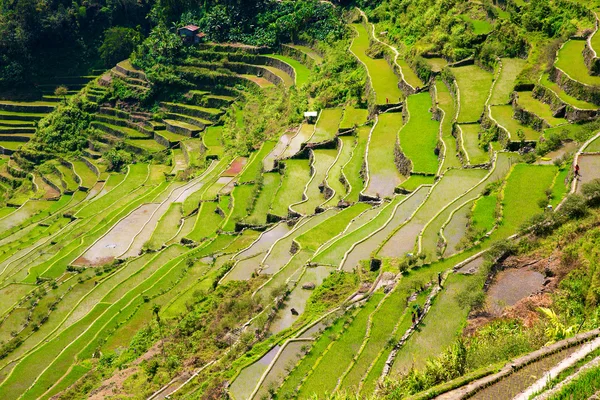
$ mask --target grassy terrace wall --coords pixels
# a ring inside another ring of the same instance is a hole
[[[600,115],[600,108],[591,104],[588,105],[592,108],[580,108],[561,99],[557,93],[551,89],[541,84],[536,84],[533,90],[534,97],[550,106],[556,116],[563,116],[571,122],[585,121],[594,119]],[[580,105],[585,106],[585,104],[581,104]]]
[[[208,70],[216,71],[223,68],[238,74],[245,74],[261,76],[275,85],[284,84],[283,79],[263,66],[243,63],[239,62],[209,62],[193,59],[186,62],[192,66]],[[227,75],[224,74],[220,76],[226,77]],[[272,59],[274,61],[278,61],[280,60]],[[295,72],[293,76],[295,78]],[[225,79],[227,78],[220,78]]]
[[[369,79],[369,85],[373,92],[375,97],[375,104],[378,106],[385,106],[391,104],[397,104],[401,102],[403,97],[402,91],[398,88],[398,78],[387,60],[383,59],[373,59],[367,56],[365,52],[370,46],[371,37],[365,25],[360,24],[351,24],[356,33],[356,35],[350,47],[350,50],[366,68]],[[369,86],[366,91],[371,96]]]
[[[582,52],[585,46],[585,42],[581,40],[568,40],[558,51],[555,63],[551,69],[549,77],[551,81],[555,82],[558,86],[568,94],[576,98],[590,102],[594,104],[600,104],[600,77],[591,76],[582,58]]]

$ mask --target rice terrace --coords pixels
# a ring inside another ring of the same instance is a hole
[[[0,396],[4,400],[61,399],[517,399],[598,399],[600,390],[600,1],[560,0],[242,0],[109,2],[105,0],[58,2],[16,0],[0,2]]]

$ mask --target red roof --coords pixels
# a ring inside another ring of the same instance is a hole
[[[203,32],[200,32],[195,35],[196,36],[200,38],[202,38],[206,36],[207,35]]]
[[[183,29],[188,30],[194,32],[200,29],[198,28],[200,27],[191,24],[186,26],[185,26],[179,29]]]

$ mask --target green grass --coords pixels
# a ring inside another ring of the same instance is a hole
[[[311,143],[318,143],[332,140],[336,137],[343,114],[343,108],[332,108],[330,109],[323,109],[318,119],[313,136],[310,140]]]
[[[375,309],[384,296],[382,292],[376,292],[366,303],[343,333],[323,355],[301,387],[297,397],[302,398],[308,398],[315,395],[322,396],[328,393],[332,393],[336,386],[338,379],[344,372],[359,349],[366,334],[366,329],[369,316]]]
[[[596,105],[582,100],[580,100],[570,95],[563,91],[555,82],[550,81],[548,74],[543,74],[540,80],[540,84],[545,87],[551,90],[564,102],[577,108],[584,109],[589,109],[594,110],[600,108]]]
[[[479,134],[481,127],[477,124],[470,124],[466,125],[460,125],[460,129],[462,132],[462,138],[463,146],[468,155],[469,161],[471,165],[475,165],[485,163],[489,161],[489,153],[483,149],[479,145]]]
[[[552,127],[557,125],[569,123],[566,119],[562,118],[557,118],[553,116],[553,113],[549,105],[540,101],[540,100],[533,98],[532,92],[518,92],[518,104],[528,111],[533,113],[544,120]]]
[[[124,180],[121,182],[113,184],[112,180],[119,181],[123,178],[119,177],[113,178],[113,174],[105,184],[114,187],[108,193],[94,201],[90,202],[75,215],[80,218],[86,218],[101,212],[109,207],[121,198],[127,193],[141,186],[147,178],[149,169],[147,164],[134,164],[129,166],[129,171]]]
[[[293,210],[306,215],[310,215],[315,213],[315,209],[326,201],[326,199],[321,191],[319,186],[324,182],[328,170],[334,163],[338,153],[338,151],[334,149],[317,149],[313,151],[313,159],[312,163],[313,167],[313,176],[307,186],[305,192],[307,199],[301,203],[292,206]]]
[[[131,139],[124,141],[128,144],[134,147],[136,147],[146,151],[152,152],[156,152],[161,151],[166,149],[166,147],[153,140],[149,139]]]
[[[567,193],[569,189],[568,180],[569,171],[566,167],[565,169],[559,170],[556,176],[554,184],[552,187],[552,197],[550,203],[555,208],[562,200]]]
[[[254,152],[252,158],[241,173],[238,180],[239,183],[247,183],[252,182],[257,180],[262,172],[263,160],[273,149],[277,143],[274,141],[266,141],[257,152]]]
[[[351,159],[354,146],[356,142],[355,138],[351,136],[341,136],[339,139],[342,143],[337,160],[330,169],[326,180],[329,187],[335,191],[332,197],[327,202],[322,205],[325,207],[332,206],[336,206],[340,200],[341,200],[345,197],[347,193],[345,185],[341,182],[342,174],[342,167]]]
[[[497,195],[490,195],[488,196],[483,196],[476,200],[472,213],[472,217],[471,217],[474,228],[488,232],[494,227],[496,220],[495,212],[498,199]]]
[[[393,194],[394,188],[402,182],[403,178],[397,169],[395,163],[395,144],[398,133],[402,127],[402,113],[386,113],[380,115],[377,124],[371,133],[371,137],[368,149],[368,164],[370,180],[366,190],[370,195],[378,194],[385,197]]]
[[[347,106],[344,110],[343,117],[339,125],[339,131],[346,131],[358,126],[365,124],[367,122],[368,114],[368,109],[358,109],[351,106]]]
[[[202,179],[203,184],[201,188],[187,197],[183,203],[183,215],[187,217],[195,211],[199,206],[201,200],[205,199],[212,200],[206,193],[211,189],[213,185],[220,175],[227,167],[229,163],[227,159],[223,159],[218,162],[212,170],[205,175]]]
[[[274,200],[275,196],[281,182],[281,175],[277,172],[264,173],[262,185],[252,212],[245,220],[246,223],[261,225],[266,224],[267,220],[267,214],[269,211],[271,204]]]
[[[490,107],[491,116],[510,133],[510,137],[512,141],[519,141],[517,134],[519,130],[523,131],[526,140],[538,140],[541,135],[541,133],[528,126],[523,125],[517,120],[513,118],[513,108],[509,105],[504,105],[502,106],[494,106]]]
[[[510,96],[514,89],[516,79],[518,75],[522,70],[526,64],[526,60],[518,58],[501,58],[502,68],[496,81],[495,82],[489,104],[492,105],[498,104],[503,105],[508,104],[510,100]]]
[[[308,80],[311,72],[310,69],[305,66],[296,60],[286,56],[274,54],[270,54],[269,57],[275,58],[280,60],[292,66],[295,71],[295,85],[299,87],[303,86]]]
[[[154,250],[157,250],[170,239],[175,236],[180,226],[182,215],[182,203],[172,203],[168,209],[158,222],[157,226],[152,235],[151,238],[147,244],[147,247]]]
[[[294,368],[287,377],[280,388],[277,393],[279,398],[295,398],[298,396],[295,393],[296,389],[311,372],[314,365],[321,357],[335,340],[343,332],[347,317],[342,317],[338,319],[320,335],[304,358]]]
[[[600,152],[600,137],[590,143],[584,150],[584,151],[589,152]]]
[[[311,58],[318,64],[320,64],[323,60],[323,58],[315,51],[311,48],[306,46],[294,44],[288,44],[289,46],[294,48],[304,53]]]
[[[6,141],[2,140],[1,142],[0,140],[0,147],[10,150],[16,150],[25,144],[25,142],[20,142]]]
[[[404,79],[408,84],[415,88],[422,87],[424,82],[420,79],[408,63],[402,58],[398,58],[396,61],[401,68]]]
[[[75,180],[75,176],[73,170],[72,170],[68,167],[62,164],[58,163],[55,165],[62,175],[62,177],[67,186],[68,191],[74,191],[78,190],[79,186],[79,183]]]
[[[356,203],[356,204],[343,210],[337,214],[329,218],[305,233],[299,236],[296,240],[301,245],[303,250],[315,251],[322,245],[343,231],[353,218],[371,207],[369,204],[363,203]]]
[[[366,151],[369,134],[371,128],[368,126],[357,128],[356,144],[354,148],[352,156],[348,163],[343,168],[343,173],[350,186],[350,190],[345,199],[350,202],[354,202],[358,201],[360,193],[363,189],[364,183],[361,173],[365,158],[365,151]]]
[[[377,383],[380,378],[391,349],[388,347],[384,347],[378,357],[373,361],[370,372],[364,377],[363,387],[360,393],[363,396],[369,395],[375,391]],[[398,342],[404,333],[411,327],[412,323],[411,313],[407,312],[404,312],[397,323],[396,331],[393,337],[393,342]],[[417,304],[422,308],[430,291],[425,291],[420,293],[419,293],[415,302]],[[397,292],[404,291],[404,293],[411,293],[412,289],[409,284],[410,280],[406,280],[401,288],[396,289]],[[368,352],[370,348],[367,348],[363,351]],[[374,321],[374,326],[376,326],[377,321]],[[359,363],[356,367],[360,367]],[[347,377],[351,377],[350,373]],[[360,358],[358,361],[361,362]]]
[[[539,204],[540,200],[546,197],[545,193],[546,189],[551,188],[555,176],[557,172],[557,167],[553,166],[521,164],[516,164],[508,177],[504,190],[504,197],[502,201],[503,210],[501,223],[491,236],[494,239],[502,239],[514,234],[521,225],[534,215],[543,211]]]
[[[74,170],[81,179],[82,181],[81,186],[88,188],[92,188],[97,181],[97,177],[95,173],[89,168],[85,162],[81,161],[72,161],[73,167],[74,165]]]
[[[479,120],[484,112],[484,108],[492,82],[493,77],[492,74],[475,65],[470,65],[451,69],[456,79],[460,92],[460,110],[457,121],[460,122],[474,122]]]
[[[585,46],[585,41],[581,40],[568,40],[559,51],[555,66],[565,72],[573,79],[581,83],[594,86],[600,86],[600,76],[591,76],[583,59],[582,52]]]
[[[214,156],[221,157],[224,152],[224,146],[222,140],[222,134],[223,126],[211,126],[204,131],[202,135],[203,144],[207,148],[206,155],[209,156]]]
[[[448,63],[446,59],[439,57],[435,57],[431,58],[425,58],[426,63],[431,67],[432,71],[436,72],[440,72]]]
[[[305,187],[310,177],[310,170],[309,161],[305,159],[291,159],[283,162],[285,166],[282,184],[277,192],[272,205],[271,212],[275,215],[284,217],[288,215],[288,206],[302,200],[302,196]]]
[[[391,202],[381,208],[380,212],[368,222],[354,230],[345,234],[331,243],[314,257],[313,261],[318,264],[338,266],[342,260],[346,252],[348,252],[354,244],[366,238],[385,224],[391,216],[399,202],[404,199],[404,196],[396,196]]]
[[[474,19],[467,15],[460,15],[460,18],[471,25],[475,35],[482,35],[490,33],[493,29],[493,25],[485,20]]]
[[[187,237],[197,242],[199,242],[208,237],[213,236],[223,221],[223,217],[219,214],[216,211],[218,204],[215,202],[203,202],[200,207],[193,231]]]
[[[435,299],[431,309],[420,325],[419,328],[399,351],[392,368],[392,375],[408,371],[411,367],[420,368],[424,366],[428,358],[437,356],[444,350],[453,343],[462,330],[470,309],[459,303],[456,297],[459,293],[469,289],[469,285],[475,278],[471,276],[456,274],[451,274],[446,281],[444,289]]]
[[[411,322],[410,314],[407,310],[406,304],[406,300],[412,293],[412,289],[404,285],[399,285],[385,300],[380,306],[378,310],[373,313],[370,332],[368,340],[363,350],[357,359],[351,370],[342,382],[342,387],[356,390],[360,381],[365,375],[370,366],[381,356],[387,357],[387,353],[384,349],[389,350],[388,344],[391,340],[405,332]],[[418,303],[423,304],[427,291],[421,293],[418,299]],[[365,385],[370,386],[375,384],[374,380],[379,379],[379,376],[373,380],[368,380],[364,382]],[[397,326],[396,335],[392,334]],[[377,369],[380,375],[382,370]]]
[[[158,132],[158,134],[166,139],[171,143],[184,141],[189,139],[189,137],[187,136],[171,132],[164,130]]]
[[[294,85],[295,83],[294,79],[284,71],[276,67],[264,65],[261,67],[264,68],[280,78],[283,82],[283,83],[286,87],[290,87]]]
[[[447,86],[440,78],[436,78],[436,87],[438,107],[444,112],[444,116],[441,127],[442,131],[442,139],[445,145],[446,151],[443,163],[443,169],[454,167],[463,167],[457,154],[456,139],[452,133],[452,127],[454,118],[456,111],[455,101]]]
[[[255,184],[246,184],[244,185],[238,185],[232,190],[233,207],[222,229],[227,232],[231,232],[235,230],[236,222],[240,222],[248,213],[248,209],[252,202],[255,191]]]
[[[597,392],[600,387],[600,367],[595,367],[582,373],[582,374],[567,384],[560,390],[549,398],[552,400],[584,400],[592,397]]]
[[[351,52],[366,66],[368,73],[370,77],[371,85],[376,94],[376,104],[386,104],[386,98],[391,103],[396,103],[402,100],[402,93],[398,87],[398,78],[393,71],[385,59],[373,59],[367,56],[365,52],[369,47],[370,35],[362,24],[351,24],[357,34],[354,39],[350,48]]]
[[[430,185],[434,183],[435,178],[434,176],[416,175],[412,175],[405,181],[399,185],[399,187],[412,192],[412,191],[416,190],[419,186],[428,184]]]
[[[403,152],[413,163],[413,171],[415,172],[435,174],[438,169],[438,158],[434,152],[438,142],[439,122],[432,119],[431,113],[428,111],[432,108],[431,97],[428,91],[407,97],[405,102],[409,116],[407,121],[400,131],[400,146]]]

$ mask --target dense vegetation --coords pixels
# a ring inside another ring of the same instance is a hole
[[[8,399],[148,398],[153,395],[197,399],[431,398],[504,370],[480,395],[507,399],[528,388],[569,352],[584,349],[580,344],[546,355],[547,346],[595,329],[599,324],[600,171],[600,40],[595,36],[597,5],[570,0],[492,1],[394,0],[320,1],[232,0],[72,3],[19,0],[0,4],[0,391]],[[543,384],[557,397],[597,393],[597,367],[576,376],[600,352],[597,348]],[[543,354],[526,366],[502,367],[526,354]],[[202,34],[182,40],[178,27],[194,24]]]

